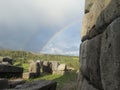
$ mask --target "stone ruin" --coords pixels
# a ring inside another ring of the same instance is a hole
[[[0,64],[0,78],[10,78],[15,77],[13,78],[18,77],[22,77],[23,69],[24,68],[13,66],[13,61],[12,63],[13,60],[12,59],[7,57],[3,57],[2,59],[1,57]]]
[[[12,83],[14,82],[7,81],[9,80],[4,78],[18,78],[22,77],[23,69],[24,68],[13,66],[13,59],[12,59],[9,57],[0,57],[0,90],[8,88],[10,88]],[[12,85],[16,85],[21,83],[22,82],[24,81],[19,81],[17,82],[16,82]]]
[[[57,70],[57,68],[59,64],[58,62],[54,62],[42,61],[37,62],[39,61],[30,63],[29,72],[25,73],[23,73],[23,77],[24,79],[16,80],[10,80],[4,79],[0,79],[0,89],[11,90],[11,89],[14,90],[56,90],[57,82],[50,80],[51,81],[45,80],[41,80],[29,82],[25,82],[24,80],[25,79],[35,78],[39,77],[40,76],[44,73],[50,73],[54,72],[51,70],[55,70],[53,71]],[[63,70],[64,68],[62,67],[61,69],[61,67],[58,69]],[[66,65],[61,65],[64,66]]]
[[[49,61],[38,61],[39,64],[40,62],[41,67],[42,74],[43,73],[52,73],[52,63],[48,62]],[[42,62],[42,65],[41,63]]]
[[[42,72],[40,73],[46,73],[57,74],[64,74],[67,70],[67,65],[65,64],[60,64],[56,61],[36,61],[40,63],[42,62],[43,63],[39,65],[41,65],[41,70]],[[60,73],[60,72],[61,72],[62,73]]]
[[[67,65],[65,64],[60,64],[57,68],[57,70],[52,72],[54,73],[52,74],[59,74],[64,75],[67,70]]]
[[[39,63],[37,62],[33,62],[30,64],[29,71],[30,72],[23,73],[23,78],[26,79],[39,77],[41,73],[40,71],[40,67],[41,68]]]
[[[120,90],[120,0],[86,0],[85,9],[85,14],[83,19],[83,23],[82,27],[81,36],[82,43],[80,47],[80,71],[78,77],[78,81],[77,90]]]
[[[23,73],[23,77],[24,79],[35,78],[47,73],[54,74],[62,74],[63,75],[67,70],[67,65],[65,64],[60,64],[56,61],[50,61],[52,62],[47,61],[37,60],[36,62],[32,61],[34,62],[30,63],[29,72],[25,73]]]
[[[40,68],[40,63],[36,62],[32,62],[30,65],[29,73],[25,73],[23,74],[23,68],[17,67],[12,65],[14,64],[12,62],[13,60],[7,57],[3,58],[0,61],[0,90],[4,90],[2,89],[7,90],[56,90],[57,82],[51,80],[51,81],[44,80],[40,80],[31,82],[28,83],[27,81],[26,83],[24,79],[17,79],[18,77],[22,77],[22,74],[23,76],[23,78],[29,79],[30,78],[34,78],[40,76],[41,72],[40,70],[41,66]],[[12,80],[6,79],[4,78],[17,78]]]

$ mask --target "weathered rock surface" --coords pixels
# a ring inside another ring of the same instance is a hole
[[[85,5],[85,13],[88,13],[93,5],[93,3],[97,0],[86,0]]]
[[[39,77],[38,76],[36,73],[26,72],[25,74],[24,72],[22,78],[27,79]]]
[[[56,87],[57,83],[53,81],[47,81],[42,80],[38,81],[34,81],[30,83],[24,83],[26,84],[16,86],[13,90],[56,90]]]
[[[100,69],[100,65],[99,67],[100,63],[99,60],[100,62],[100,55],[99,57],[100,53],[101,39],[101,35],[100,35],[98,36],[97,36],[94,38],[88,41],[87,52],[87,58],[86,56],[87,61],[88,69],[90,77],[89,80],[90,78],[90,83],[92,83],[95,87],[100,88],[102,87],[101,82]],[[95,44],[97,45],[94,45]],[[93,53],[90,53],[91,52]]]
[[[87,40],[81,44],[81,56],[79,57],[81,57],[80,61],[81,59],[80,63],[81,61],[81,70],[82,74],[86,77],[86,80],[87,78],[90,82],[91,83],[96,87],[98,88],[102,88],[101,80],[100,71],[100,61],[99,63],[100,59],[100,55],[99,57],[100,53],[100,51],[101,47],[100,49],[101,43],[101,35],[98,36],[90,40]],[[91,52],[93,53],[90,53]]]
[[[79,71],[77,78],[77,90],[80,90],[83,82],[83,78],[84,80],[82,73],[81,75],[81,71]]]
[[[12,59],[9,57],[0,57],[0,64],[7,65],[13,65],[13,59]]]
[[[83,25],[81,35],[82,42],[80,52],[80,68],[81,72],[79,72],[78,77],[78,83],[77,90],[120,90],[120,47],[120,4],[120,0],[86,0],[86,4],[85,15],[83,21]],[[80,79],[81,75],[83,77]]]
[[[87,12],[85,16],[84,16],[82,29],[81,34],[82,41],[87,40],[85,39],[90,39],[101,33],[103,33],[109,24],[114,20],[120,16],[120,0],[95,0],[94,2],[94,4],[92,0],[88,1],[89,0],[85,1],[90,3],[90,2],[93,3],[93,5],[91,7],[88,14]]]
[[[9,80],[8,82],[9,88],[14,88],[18,85],[26,83],[25,82],[25,80],[21,79],[17,79],[13,80]]]
[[[52,66],[51,62],[47,61],[43,61],[43,73],[52,73]]]
[[[29,72],[31,73],[35,73],[37,77],[38,76],[40,75],[40,64],[37,62],[32,62],[30,65]]]
[[[12,58],[4,57],[2,61],[5,62],[7,62],[11,65],[13,65],[13,60],[11,59]]]
[[[82,85],[81,89],[78,90],[99,90],[97,89],[90,84],[86,79],[84,79]]]
[[[0,64],[2,65],[6,65],[10,66],[11,64],[8,62],[1,62]]]
[[[0,78],[13,78],[14,76],[14,78],[18,77],[22,77],[23,69],[24,68],[13,66],[13,59],[12,59],[9,57],[0,57]]]
[[[87,78],[89,78],[90,77],[87,64],[87,58],[86,60],[87,54],[87,46],[88,40],[87,40],[83,42],[80,47],[81,48],[80,51],[80,70],[83,75]]]
[[[45,61],[37,60],[36,62],[32,62],[30,65],[29,72],[27,73],[23,73],[23,78],[28,79],[28,78],[32,78],[40,76],[40,74],[43,75],[47,73],[54,74],[62,74],[63,75],[67,70],[67,65],[65,64],[60,64],[56,61]]]
[[[64,75],[65,73],[65,71],[59,71],[59,70],[55,72],[52,74],[57,74]]]
[[[91,33],[91,30],[95,28],[97,19],[104,7],[104,1],[106,0],[95,0],[95,1],[91,8],[89,13],[85,14],[83,21],[82,29],[81,34],[81,38],[83,42],[85,39],[89,39],[90,35],[89,37],[89,33]],[[93,35],[97,33],[95,32],[94,32]]]
[[[0,79],[0,90],[6,89],[9,88],[8,81],[7,79]]]
[[[58,71],[63,71],[67,70],[67,65],[65,64],[60,64],[58,67]]]
[[[105,25],[108,26],[111,22],[120,16],[120,0],[104,0],[107,1],[103,4],[105,4],[104,8],[105,8],[101,13],[98,18],[96,24],[96,28],[99,28]],[[101,29],[98,29],[99,33],[100,31],[99,30]],[[106,24],[107,24],[108,25],[106,25]]]
[[[43,61],[43,65],[45,66],[49,66],[49,61]]]
[[[8,77],[6,78],[15,77],[22,77],[23,69],[24,68],[14,66],[2,65],[0,65],[0,77],[2,78],[4,78]]]
[[[104,90],[120,90],[120,18],[117,19],[110,24],[105,32],[104,32],[102,40],[101,53],[100,62],[101,70],[101,74],[103,86]]]
[[[23,68],[14,66],[1,65],[0,66],[0,73],[3,72],[12,72],[10,73],[15,72],[19,72],[17,73],[22,72],[23,72]]]
[[[52,63],[52,71],[57,71],[59,64],[58,62],[54,61],[50,63]]]

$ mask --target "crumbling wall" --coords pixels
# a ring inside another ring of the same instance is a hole
[[[80,72],[78,76],[78,83],[77,90],[120,90],[120,0],[86,0],[85,11],[85,15],[84,15],[82,28],[81,35],[82,44],[80,46]]]

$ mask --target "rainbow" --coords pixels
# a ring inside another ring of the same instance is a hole
[[[65,26],[59,30],[57,30],[59,31],[55,33],[45,44],[42,48],[41,50],[40,48],[40,53],[42,53],[42,51],[46,48],[49,43],[53,41],[54,38],[56,37],[65,30],[69,28],[71,26],[79,22],[80,22],[80,20],[76,20],[78,21],[75,21]]]

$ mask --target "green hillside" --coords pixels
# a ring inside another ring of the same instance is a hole
[[[77,56],[71,56],[57,55],[41,54],[37,54],[29,52],[21,51],[4,50],[3,50],[0,50],[0,56],[3,57],[8,56],[12,58],[13,58],[13,62],[15,66],[19,66],[24,68],[24,72],[27,72],[29,67],[29,64],[31,60],[38,60],[53,61],[58,61],[60,63],[64,63],[68,65],[66,66],[72,67],[76,70],[74,71],[68,72],[63,75],[59,75],[55,74],[56,75],[52,74],[54,75],[51,74],[47,75],[41,77],[41,76],[35,79],[35,80],[43,79],[48,80],[55,80],[57,83],[57,90],[76,90],[77,80],[77,74],[76,72],[79,68],[79,60]],[[33,81],[34,79],[30,79],[27,81]]]
[[[78,70],[79,64],[79,60],[77,56],[71,56],[57,55],[43,54],[37,54],[30,52],[20,51],[6,50],[0,50],[0,56],[4,57],[7,56],[11,57],[13,59],[14,65],[24,67],[25,71],[26,71],[29,65],[29,62],[33,60],[35,61],[36,60],[54,61],[58,61],[60,63],[65,63],[70,67],[72,67],[76,70]]]

